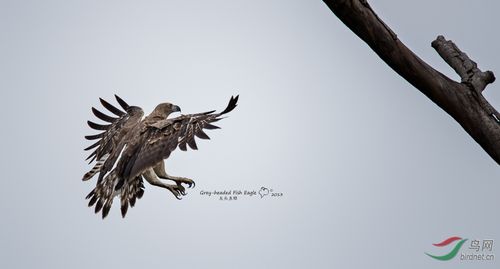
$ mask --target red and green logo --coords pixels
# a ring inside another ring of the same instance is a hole
[[[424,253],[434,259],[443,261],[447,261],[452,259],[456,256],[460,249],[467,239],[463,239],[460,237],[454,236],[446,239],[439,243],[432,244],[434,245],[434,246],[442,248],[452,244],[452,243],[456,242],[450,252],[444,255],[440,256],[434,255],[428,253]]]

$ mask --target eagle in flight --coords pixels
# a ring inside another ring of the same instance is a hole
[[[186,194],[184,184],[194,188],[195,182],[190,178],[172,176],[166,173],[164,162],[178,146],[181,151],[186,151],[188,145],[192,150],[197,150],[195,136],[201,139],[210,139],[203,129],[219,129],[219,127],[211,124],[220,120],[222,115],[230,112],[237,106],[238,96],[231,98],[226,108],[221,112],[210,111],[202,113],[182,115],[172,118],[168,118],[171,113],[182,111],[179,106],[168,103],[161,103],[147,116],[143,119],[144,113],[140,107],[128,105],[123,99],[115,95],[116,100],[123,110],[119,109],[100,97],[100,101],[103,107],[116,116],[109,116],[92,107],[94,116],[110,124],[99,124],[88,120],[88,124],[92,129],[104,131],[98,134],[85,136],[86,140],[98,140],[84,150],[93,150],[87,159],[92,163],[95,159],[96,165],[82,177],[84,182],[98,174],[96,186],[86,197],[89,201],[89,207],[95,206],[95,213],[102,211],[102,219],[107,216],[112,205],[114,197],[119,196],[121,204],[121,213],[124,218],[129,206],[133,207],[137,199],[141,198],[144,193],[144,179],[152,185],[168,189],[179,200]],[[172,180],[175,184],[167,183],[161,180]]]

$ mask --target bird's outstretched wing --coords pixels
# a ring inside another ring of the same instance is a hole
[[[101,105],[117,117],[107,115],[93,107],[92,111],[95,116],[103,121],[110,123],[105,125],[88,121],[88,125],[95,130],[100,130],[105,131],[99,134],[84,137],[89,140],[97,140],[94,144],[86,148],[85,150],[95,149],[86,160],[91,159],[90,162],[98,160],[93,169],[84,175],[83,180],[88,180],[99,172],[99,179],[94,189],[87,195],[86,199],[90,199],[89,206],[95,205],[95,212],[97,213],[102,210],[102,218],[106,217],[111,207],[113,199],[116,194],[114,190],[118,177],[116,173],[113,172],[106,174],[111,170],[134,131],[141,121],[144,113],[141,108],[134,106],[130,106],[121,98],[115,95],[116,100],[124,111],[121,110],[100,98]],[[134,180],[128,183],[121,192],[121,199],[125,201],[134,207],[136,199],[140,199],[144,193],[143,178],[139,176]]]
[[[201,139],[210,139],[203,129],[220,129],[212,123],[222,120],[221,116],[231,111],[237,106],[238,96],[231,98],[225,110],[219,113],[213,113],[216,111],[211,111],[202,113],[185,115],[170,119],[160,121],[147,127],[142,135],[142,144],[131,158],[124,160],[127,163],[118,164],[122,169],[121,174],[126,178],[133,178],[139,175],[146,169],[155,165],[164,159],[168,158],[171,152],[175,150],[177,146],[183,151],[187,150],[187,144],[191,149],[196,150],[197,146],[195,140],[195,136]]]
[[[94,149],[86,160],[90,159],[90,163],[97,159],[96,165],[92,169],[83,176],[83,181],[88,180],[93,177],[96,173],[100,172],[103,165],[107,164],[108,167],[111,162],[111,167],[120,153],[116,151],[122,151],[119,147],[123,147],[123,140],[133,127],[141,121],[143,114],[142,109],[130,106],[122,99],[119,96],[115,95],[116,100],[125,111],[119,109],[101,98],[100,99],[102,106],[118,117],[113,117],[105,114],[93,107],[92,106],[92,111],[95,116],[109,124],[100,124],[90,121],[87,122],[92,129],[104,131],[98,134],[85,136],[86,140],[98,140],[84,150],[89,150]]]

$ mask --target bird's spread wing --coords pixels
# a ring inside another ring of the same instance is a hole
[[[146,169],[169,157],[170,153],[175,150],[177,146],[183,151],[187,150],[187,145],[192,149],[196,150],[197,146],[195,141],[195,137],[202,139],[209,139],[208,135],[202,129],[219,129],[213,123],[222,119],[221,116],[231,111],[237,106],[238,96],[231,98],[225,110],[219,113],[213,113],[216,111],[211,111],[203,113],[184,115],[178,117],[157,122],[146,128],[142,135],[142,144],[135,153],[133,157],[128,159],[126,164],[122,166],[122,173],[125,178],[134,178]]]
[[[92,111],[95,116],[108,124],[98,124],[88,120],[88,124],[92,129],[104,131],[98,134],[85,136],[86,139],[91,140],[97,140],[96,142],[85,149],[86,150],[94,149],[87,159],[90,159],[90,163],[97,159],[97,162],[93,169],[84,175],[83,180],[88,180],[93,177],[96,173],[101,172],[103,167],[113,165],[124,145],[123,140],[131,129],[141,121],[143,113],[141,108],[132,109],[126,102],[116,95],[115,96],[116,100],[125,111],[119,109],[101,98],[100,99],[102,106],[118,117],[113,117],[105,114],[93,107],[92,106]]]

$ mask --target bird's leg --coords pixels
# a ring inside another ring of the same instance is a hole
[[[191,179],[183,177],[179,177],[168,175],[165,170],[164,163],[165,162],[159,162],[153,169],[157,176],[162,179],[166,179],[170,180],[175,181],[178,186],[182,187],[182,183],[187,184],[189,189],[190,188],[195,186],[195,182]]]
[[[152,185],[160,187],[165,188],[172,192],[172,193],[177,199],[181,200],[183,195],[185,195],[185,189],[183,186],[179,186],[179,184],[167,184],[161,181],[157,176],[153,169],[149,168],[151,169],[148,169],[142,174],[147,181]]]
[[[191,179],[183,177],[179,177],[167,175],[168,176],[164,179],[167,179],[175,181],[178,186],[182,186],[181,183],[187,184],[188,186],[188,188],[194,188],[195,184],[195,182]]]

